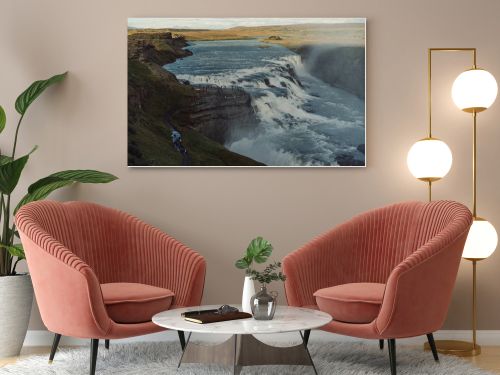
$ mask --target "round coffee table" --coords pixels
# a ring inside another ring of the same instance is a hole
[[[242,366],[263,365],[303,365],[312,366],[313,372],[317,374],[315,367],[307,347],[310,330],[321,327],[329,323],[333,319],[329,314],[311,309],[282,306],[278,306],[273,320],[263,321],[252,318],[205,324],[198,324],[184,320],[181,314],[184,312],[211,309],[216,309],[220,306],[201,306],[169,310],[155,315],[152,320],[156,324],[162,327],[178,331],[183,352],[179,361],[178,367],[183,363],[215,363],[232,366],[234,374],[239,374]],[[299,332],[302,339],[302,344],[289,347],[277,347],[263,343],[252,335],[257,334],[264,334],[283,333],[286,332]],[[210,334],[228,334],[233,335],[226,341],[219,344],[198,344],[190,342],[192,332]],[[184,332],[190,333],[184,345]]]

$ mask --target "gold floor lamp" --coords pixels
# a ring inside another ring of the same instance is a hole
[[[448,145],[432,136],[432,52],[472,52],[473,63],[471,68],[463,72],[456,78],[451,90],[452,98],[457,107],[463,111],[472,114],[473,123],[472,170],[473,201],[472,203],[473,223],[468,235],[462,257],[472,262],[473,269],[472,302],[472,343],[454,340],[437,340],[436,345],[439,353],[461,356],[472,356],[480,354],[481,349],[476,340],[477,305],[476,280],[476,269],[477,261],[488,258],[496,249],[498,238],[496,231],[492,224],[477,215],[476,205],[477,201],[477,113],[484,111],[494,103],[498,90],[495,78],[488,72],[476,66],[477,52],[475,48],[429,48],[428,56],[428,137],[416,142],[411,148],[408,154],[407,161],[409,169],[414,176],[428,184],[428,190],[429,202],[432,198],[432,183],[444,177],[450,170],[452,163],[452,155]],[[430,349],[427,343],[424,348]]]

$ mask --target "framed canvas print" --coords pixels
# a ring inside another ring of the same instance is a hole
[[[366,20],[362,18],[233,18],[128,18],[128,166],[165,166],[316,167],[365,166],[365,87],[366,77],[365,68]]]

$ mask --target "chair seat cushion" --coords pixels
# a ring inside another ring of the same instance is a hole
[[[375,283],[348,283],[318,290],[314,294],[317,304],[321,310],[330,314],[334,320],[351,323],[370,323],[377,317],[381,306],[385,288],[385,284]]]
[[[101,284],[101,288],[105,305],[109,316],[113,320],[118,323],[140,323],[149,322],[155,314],[169,309],[172,303],[174,293],[168,289],[137,283],[108,283]]]

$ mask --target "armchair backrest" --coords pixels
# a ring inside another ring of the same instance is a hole
[[[288,303],[294,306],[303,306],[316,304],[313,293],[319,289],[347,283],[367,282],[386,283],[394,269],[424,246],[437,238],[446,234],[447,241],[456,241],[471,224],[471,212],[460,203],[450,201],[418,202],[411,201],[399,203],[368,211],[358,215],[314,239],[283,259],[283,268],[288,277],[285,286]],[[460,255],[453,254],[455,261],[450,265],[452,274],[456,275]],[[442,247],[432,247],[433,251],[439,251]]]
[[[94,272],[101,283],[114,282],[121,280],[125,281],[125,275],[121,275],[122,272],[129,274],[126,262],[130,260],[126,253],[132,248],[124,230],[127,221],[134,220],[130,215],[120,211],[88,202],[59,202],[46,200],[30,206],[29,214],[32,221],[36,223],[39,228],[55,239],[88,265]]]
[[[422,204],[418,202],[404,202],[376,209],[357,215],[347,223],[351,228],[351,237],[345,250],[351,254],[347,254],[343,264],[347,272],[343,272],[345,278],[337,281],[341,283],[356,282],[370,282],[385,283],[392,269],[410,254],[412,250],[408,240],[417,223]]]
[[[353,230],[351,246],[351,256],[348,263],[351,270],[352,280],[341,282],[370,282],[385,283],[394,268],[414,252],[442,231],[455,220],[460,219],[456,214],[462,211],[463,206],[451,201],[443,201],[423,202],[409,201],[395,204],[365,212],[355,217],[350,221],[353,226]]]

